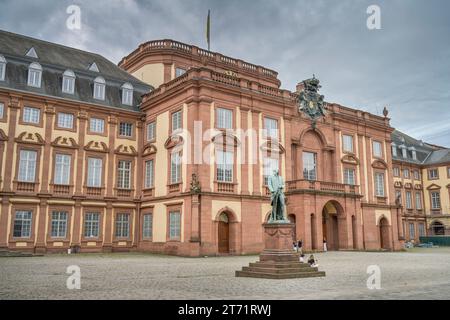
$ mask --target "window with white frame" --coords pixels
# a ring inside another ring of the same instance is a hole
[[[355,170],[351,168],[344,168],[344,184],[354,185],[356,184],[355,179]]]
[[[174,152],[172,153],[171,154],[171,169],[170,180],[171,184],[179,183],[181,180],[181,153],[179,152]]]
[[[303,173],[304,179],[309,180],[316,180],[317,178],[316,169],[317,163],[316,159],[317,159],[316,153],[307,152],[303,152]]]
[[[407,158],[407,149],[405,145],[401,145],[400,147],[402,151],[402,156],[403,158]]]
[[[423,223],[419,223],[418,227],[419,231],[419,236],[425,236],[425,225]]]
[[[377,173],[379,172],[375,173],[375,195],[379,197],[384,197],[385,195],[384,175],[383,173]]]
[[[19,164],[18,181],[23,182],[35,182],[36,165],[37,157],[37,153],[36,151],[28,150],[21,150],[19,156]]]
[[[395,195],[397,200],[398,198],[399,204],[402,204],[402,200],[401,191],[399,190],[395,190]]]
[[[154,164],[153,160],[149,160],[145,162],[145,188],[153,188],[154,186]]]
[[[422,208],[422,197],[421,192],[416,192],[415,196],[416,204],[416,208],[417,210],[421,210]]]
[[[147,141],[154,141],[152,140],[156,139],[156,122],[154,121],[147,124]]]
[[[431,199],[432,209],[439,209],[441,208],[440,197],[440,193],[438,192],[431,192]]]
[[[393,142],[391,146],[392,148],[392,155],[393,157],[397,157],[397,145],[394,143]]]
[[[417,160],[417,153],[415,149],[413,148],[411,149],[412,155],[413,160]]]
[[[353,152],[353,136],[349,135],[343,135],[343,151],[346,152]]]
[[[39,108],[29,107],[24,107],[23,112],[23,122],[27,123],[38,124],[39,124],[40,120],[40,110]]]
[[[4,103],[0,102],[0,119],[4,117]]]
[[[15,214],[13,230],[13,237],[18,238],[30,238],[32,227],[31,229],[32,223],[32,212],[30,211],[16,211]]]
[[[85,214],[84,227],[84,237],[87,238],[98,238],[99,236],[99,231],[100,213],[94,213],[90,212]]]
[[[94,81],[93,95],[94,99],[101,100],[105,100],[105,91],[106,83],[104,78],[102,77],[96,77]]]
[[[232,110],[221,108],[217,108],[216,113],[216,127],[220,129],[232,129],[233,125],[232,124],[232,119],[233,115]]]
[[[217,181],[224,182],[233,182],[233,162],[234,154],[232,151],[216,150],[216,154],[217,176]]]
[[[150,238],[152,237],[153,221],[153,215],[151,214],[144,214],[143,217],[143,238]]]
[[[269,138],[278,139],[278,121],[274,119],[265,117],[264,120],[264,126],[266,137]]]
[[[171,115],[172,121],[172,132],[182,128],[182,115],[181,111],[179,111],[172,113],[172,117]]]
[[[274,157],[265,157],[263,160],[263,175],[264,173],[263,179],[264,185],[268,186],[268,181],[269,177],[273,175],[273,171],[275,170],[279,170],[279,159]]]
[[[414,170],[413,173],[414,179],[416,180],[420,180],[419,170],[418,172],[418,170]]]
[[[172,239],[180,239],[181,235],[181,213],[178,211],[170,211],[169,214],[169,238]]]
[[[105,123],[104,119],[96,118],[90,118],[90,132],[97,133],[104,133],[104,125]]]
[[[122,104],[131,106],[132,104],[133,106],[133,86],[129,83],[126,83],[121,86],[122,91]]]
[[[118,174],[117,187],[120,189],[130,189],[131,168],[131,161],[128,161],[122,160],[118,162]]]
[[[429,179],[437,179],[439,178],[438,169],[429,169],[428,174],[429,172]]]
[[[182,68],[176,68],[175,71],[175,77],[178,77],[186,73],[186,70]]]
[[[56,154],[55,157],[55,169],[54,184],[59,185],[69,185],[70,181],[71,160],[71,156],[66,154]]]
[[[415,228],[414,223],[409,223],[409,233],[410,239],[414,239],[415,237]]]
[[[59,128],[73,129],[73,127],[74,115],[69,113],[58,113],[58,118],[57,123]]]
[[[394,167],[393,170],[393,176],[395,177],[399,177],[400,173],[399,174],[399,169],[398,167]]]
[[[129,214],[125,213],[118,213],[116,219],[116,237],[121,238],[128,238],[129,236]]]
[[[4,81],[5,80],[6,66],[6,60],[3,55],[0,55],[0,81]]]
[[[41,88],[42,69],[41,65],[38,63],[34,62],[29,65],[28,72],[28,86]]]
[[[63,74],[62,88],[62,92],[65,93],[70,94],[74,94],[75,88],[75,81],[76,77],[74,72],[71,70],[66,70]]]
[[[377,141],[373,141],[372,145],[373,147],[373,155],[376,157],[382,157],[382,145],[381,143]]]
[[[132,137],[132,133],[133,125],[130,123],[124,122],[120,122],[119,127],[119,135],[121,136],[128,137]]]
[[[98,158],[88,158],[88,169],[87,186],[90,187],[95,187],[100,188],[102,185],[102,159]]]
[[[403,173],[404,178],[409,178],[409,169],[405,169],[404,168]]]
[[[52,213],[51,228],[51,237],[54,238],[66,238],[67,226],[67,219],[68,213],[64,211],[53,211]]]
[[[410,191],[406,191],[406,208],[408,209],[412,209],[412,196]]]

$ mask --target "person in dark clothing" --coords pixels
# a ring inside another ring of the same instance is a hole
[[[302,255],[302,240],[300,239],[297,243],[297,251],[301,253]]]

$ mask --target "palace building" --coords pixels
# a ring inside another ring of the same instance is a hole
[[[264,67],[172,40],[160,40],[143,43],[116,65],[99,55],[7,32],[0,31],[0,248],[39,252],[60,252],[71,248],[84,252],[115,251],[145,251],[188,256],[259,253],[263,248],[263,225],[271,210],[270,195],[265,183],[273,169],[278,169],[285,181],[286,215],[295,225],[295,239],[302,239],[306,250],[322,250],[325,239],[329,250],[401,250],[411,220],[417,232],[413,234],[445,231],[448,221],[440,218],[448,214],[448,188],[442,175],[449,174],[448,150],[427,144],[423,145],[391,128],[387,114],[379,116],[333,103],[317,104],[324,98],[318,94],[318,79],[300,81],[295,92],[282,89],[277,72]],[[409,204],[420,191],[421,204],[412,211],[396,198],[400,190],[405,198],[410,189]],[[396,170],[419,170],[420,182],[394,177]],[[436,206],[435,189],[440,191],[439,213],[434,208],[429,216],[438,215],[432,222],[428,221],[427,205]],[[416,147],[416,161],[395,153],[405,148],[409,152]],[[423,179],[425,172],[433,177],[435,168],[440,178],[429,181]],[[300,109],[301,97],[309,97],[306,104]]]

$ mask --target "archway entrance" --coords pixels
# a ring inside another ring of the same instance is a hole
[[[224,212],[222,213],[221,213],[219,217],[218,228],[218,252],[221,253],[228,253],[230,252],[230,248],[229,241],[230,243],[229,230],[229,219],[228,215]]]
[[[292,223],[294,224],[293,239],[293,241],[297,241],[296,230],[296,216],[293,214],[289,214],[288,216],[288,220]]]
[[[340,205],[330,201],[327,202],[322,211],[322,226],[323,240],[326,241],[328,250],[339,250],[340,246],[339,235],[339,226],[338,217],[340,213],[342,214]]]
[[[445,227],[441,222],[437,221],[433,221],[430,226],[431,231],[432,235],[445,235]]]
[[[380,248],[383,249],[390,249],[391,247],[389,233],[389,224],[388,220],[384,217],[382,218],[381,218],[379,222],[380,242]]]

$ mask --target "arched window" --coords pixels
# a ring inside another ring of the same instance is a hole
[[[133,103],[133,86],[129,83],[124,83],[121,88],[122,90],[122,104],[131,106]]]
[[[28,74],[28,86],[36,87],[40,88],[41,87],[42,69],[41,65],[36,62],[34,62],[29,65]]]
[[[105,100],[105,89],[106,83],[104,78],[99,76],[100,77],[95,78],[94,83],[94,88],[93,95],[94,99],[101,100]]]
[[[62,92],[70,94],[72,94],[74,93],[75,85],[75,77],[76,79],[75,73],[71,70],[67,69],[63,74],[62,88]]]
[[[3,55],[0,55],[0,81],[4,81],[5,79],[6,64],[6,60]]]

